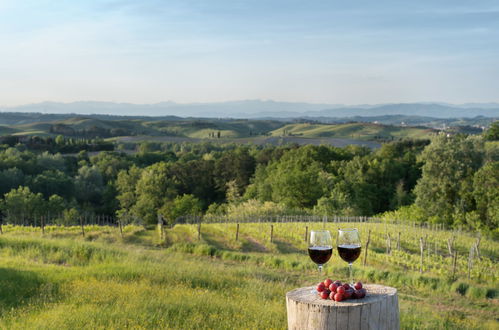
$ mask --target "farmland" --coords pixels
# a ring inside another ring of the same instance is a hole
[[[391,140],[405,138],[428,138],[436,133],[434,129],[418,127],[408,127],[385,125],[364,122],[329,124],[291,123],[273,120],[219,119],[193,118],[173,118],[168,120],[150,119],[117,119],[113,120],[96,118],[84,116],[76,116],[61,120],[26,122],[22,121],[5,126],[0,124],[0,135],[29,136],[55,136],[60,135],[68,137],[107,138],[129,136],[156,137],[179,137],[193,141],[201,139],[206,140],[235,140],[240,139],[252,141],[264,137],[338,138],[368,141],[373,140]]]
[[[284,294],[293,288],[312,284],[318,281],[316,269],[306,254],[305,229],[321,228],[323,223],[274,223],[271,243],[269,223],[241,223],[237,242],[235,223],[203,224],[198,241],[198,225],[180,224],[165,229],[163,236],[157,229],[129,225],[125,227],[122,237],[116,227],[86,226],[84,238],[79,227],[46,226],[44,235],[37,227],[2,226],[4,232],[0,237],[0,314],[0,327],[13,329],[54,327],[58,328],[153,327],[174,328],[286,328],[286,318]],[[480,242],[481,259],[475,258],[469,280],[467,279],[469,250],[476,241],[476,235],[456,232],[416,228],[411,226],[379,223],[329,223],[324,226],[334,232],[337,227],[356,226],[361,231],[363,245],[371,231],[367,265],[362,265],[364,255],[354,264],[355,277],[367,283],[382,283],[399,289],[402,328],[435,328],[492,329],[498,327],[497,272],[498,243],[483,237]],[[346,280],[346,266],[335,254],[325,268],[325,275]],[[447,249],[447,240],[454,236],[457,255],[456,279],[452,278],[452,260]],[[419,237],[427,238],[423,270],[420,274]],[[391,255],[387,252],[386,233],[393,238]],[[395,244],[400,231],[400,250]]]

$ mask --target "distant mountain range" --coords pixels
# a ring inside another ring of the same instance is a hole
[[[499,103],[473,103],[457,105],[444,103],[406,103],[394,104],[360,105],[319,104],[254,100],[244,100],[215,103],[197,103],[181,104],[173,102],[164,102],[153,104],[139,104],[84,101],[68,103],[47,102],[10,107],[0,107],[0,112],[26,112],[48,114],[80,114],[84,115],[99,114],[125,116],[158,116],[165,117],[170,116],[212,118],[283,119],[304,118],[339,118],[360,116],[367,117],[392,115],[415,116],[423,116],[435,118],[471,118],[479,116],[488,117],[499,117]]]

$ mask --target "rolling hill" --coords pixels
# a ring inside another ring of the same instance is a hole
[[[417,127],[406,127],[385,125],[370,123],[357,123],[335,124],[320,124],[300,123],[298,124],[289,124],[271,132],[272,136],[295,136],[313,138],[325,137],[346,138],[365,140],[386,140],[400,138],[428,138],[437,131],[433,129]]]

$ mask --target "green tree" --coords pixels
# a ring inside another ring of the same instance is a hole
[[[479,170],[475,173],[473,183],[473,193],[476,203],[476,208],[481,224],[479,227],[486,228],[490,230],[498,229],[499,225],[499,161],[487,163]]]
[[[499,121],[496,121],[491,124],[491,125],[484,133],[484,137],[486,140],[493,141],[498,141],[499,139]]]
[[[136,204],[137,200],[136,186],[141,176],[142,170],[135,166],[131,166],[128,171],[124,170],[119,171],[116,181],[116,188],[118,193],[116,197],[119,202],[120,209],[116,212],[121,219],[129,218],[131,215],[133,206]]]
[[[15,167],[0,171],[0,197],[14,188],[18,188],[20,186],[24,184],[25,177],[23,172],[19,169]]]
[[[146,223],[153,224],[157,222],[157,212],[166,202],[173,199],[177,194],[177,183],[169,171],[171,165],[165,162],[161,162],[152,165],[142,170],[140,178],[137,182],[135,191],[137,199],[131,210],[133,214],[146,222]]]
[[[7,221],[21,223],[28,221],[28,223],[33,224],[35,217],[44,214],[46,210],[45,202],[41,193],[36,194],[30,191],[29,187],[20,186],[19,188],[12,190],[4,195],[4,199],[2,208],[7,216]]]
[[[175,197],[172,201],[167,201],[162,207],[159,212],[172,225],[175,221],[175,220],[183,216],[200,216],[202,212],[201,204],[200,200],[192,195],[188,194],[183,194],[185,195]]]
[[[56,195],[51,195],[48,200],[48,202],[46,208],[49,215],[58,215],[62,213],[65,209],[66,207],[66,203],[64,199],[60,196]]]
[[[30,180],[29,186],[33,192],[39,192],[43,194],[45,198],[55,194],[63,197],[69,199],[73,197],[74,189],[73,179],[62,172],[58,170],[47,170],[36,176]]]
[[[85,165],[79,168],[77,176],[75,178],[75,188],[77,200],[86,207],[93,207],[101,205],[102,199],[102,194],[104,190],[104,184],[102,176],[100,172],[97,167]]]
[[[415,188],[416,204],[424,213],[427,218],[434,216],[448,224],[452,224],[454,220],[463,217],[465,213],[475,208],[468,192],[472,186],[473,175],[481,167],[484,155],[482,139],[471,137],[466,138],[459,136],[455,137],[439,136],[423,151],[421,158],[424,163],[422,170],[422,176]]]

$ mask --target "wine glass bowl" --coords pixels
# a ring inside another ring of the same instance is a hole
[[[339,256],[345,261],[349,263],[349,273],[350,283],[353,284],[352,263],[357,260],[360,255],[361,251],[361,244],[359,232],[356,228],[347,228],[345,229],[339,229],[338,232],[337,248]]]
[[[310,233],[310,237],[308,249],[308,252],[311,259],[314,262],[318,265],[319,272],[321,272],[323,265],[328,262],[332,255],[332,241],[330,233],[328,230],[312,230]]]

